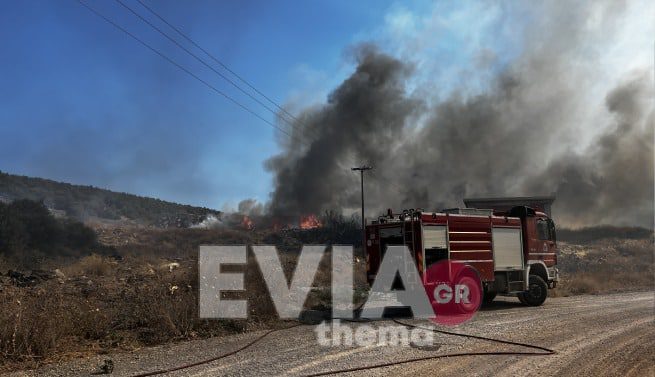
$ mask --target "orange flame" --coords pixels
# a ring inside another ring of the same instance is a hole
[[[321,227],[322,225],[321,223],[315,215],[311,215],[307,216],[302,216],[300,219],[299,227],[302,229],[311,229]]]
[[[244,228],[250,230],[254,228],[253,221],[246,215],[244,215],[243,220],[242,218],[241,224]]]

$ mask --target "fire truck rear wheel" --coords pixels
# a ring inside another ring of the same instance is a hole
[[[547,297],[548,293],[548,286],[546,282],[540,276],[531,274],[529,277],[529,286],[527,291],[519,294],[519,300],[524,301],[526,305],[533,306],[538,306],[542,305],[545,301]],[[520,300],[522,296],[523,300]]]
[[[481,287],[481,283],[477,273],[472,269],[467,269],[458,276],[456,280],[458,285],[463,285],[469,287],[469,297],[467,301],[457,304],[458,311],[462,314],[468,314],[473,313],[480,309],[483,299],[484,292],[483,294]]]

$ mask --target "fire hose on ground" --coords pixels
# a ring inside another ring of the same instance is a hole
[[[555,354],[556,351],[548,348],[530,344],[475,335],[459,333],[431,328],[427,328],[416,325],[403,322],[393,318],[392,321],[400,325],[410,328],[419,328],[441,334],[461,337],[521,347],[539,351],[538,352],[501,351],[479,352],[465,352],[441,354],[427,356],[408,359],[398,361],[374,364],[357,367],[319,372],[305,375],[305,377],[316,377],[381,368],[423,361],[455,357],[482,356],[546,356]],[[214,362],[238,353],[258,343],[271,334],[304,325],[301,322],[293,325],[282,328],[270,330],[243,346],[237,349],[221,355],[196,362],[160,370],[133,375],[132,377],[143,377],[164,374]],[[353,322],[363,322],[367,320],[349,320]]]

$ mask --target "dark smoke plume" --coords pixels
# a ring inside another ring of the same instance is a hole
[[[386,208],[421,208],[433,210],[462,205],[462,197],[474,196],[557,195],[553,213],[557,221],[570,226],[594,225],[599,223],[653,225],[653,125],[655,120],[652,71],[626,72],[623,81],[607,93],[604,107],[588,103],[584,95],[595,78],[587,65],[574,64],[587,37],[583,29],[586,12],[563,9],[553,11],[541,21],[541,30],[550,30],[546,35],[528,35],[524,52],[493,78],[487,89],[478,94],[468,94],[465,87],[438,101],[407,92],[406,86],[414,74],[412,66],[369,45],[358,47],[356,71],[331,93],[325,105],[306,109],[301,115],[292,139],[284,147],[284,152],[268,161],[266,167],[275,173],[275,189],[268,207],[274,216],[290,217],[332,209],[356,210],[359,205],[359,176],[349,170],[353,166],[367,162],[375,167],[374,174],[367,176],[367,208],[371,217]],[[620,10],[609,6],[600,9],[601,28],[611,28],[614,22],[610,15]],[[597,136],[589,146],[581,148],[579,140],[591,127]],[[600,114],[597,124],[578,124],[585,112]]]
[[[378,53],[373,46],[363,46],[357,52],[358,66],[355,72],[330,95],[326,105],[302,113],[293,138],[283,154],[272,158],[267,163],[267,167],[276,173],[275,191],[272,196],[271,210],[273,215],[283,217],[311,214],[329,208],[348,206],[354,204],[359,196],[352,188],[355,181],[350,168],[356,161],[382,161],[388,159],[392,151],[385,148],[394,145],[400,138],[408,120],[420,107],[420,101],[406,97],[403,84],[411,72],[411,68],[389,56]]]
[[[607,95],[606,105],[613,118],[614,123],[596,141],[584,154],[567,154],[550,163],[546,170],[539,176],[534,177],[527,185],[527,190],[535,190],[545,185],[557,193],[559,214],[565,222],[580,225],[602,221],[609,223],[633,224],[637,222],[652,227],[653,215],[654,182],[653,167],[653,147],[655,116],[653,108],[652,82],[649,82],[649,75],[645,72],[635,76],[613,90]]]

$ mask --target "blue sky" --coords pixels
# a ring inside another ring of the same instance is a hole
[[[265,202],[270,190],[271,178],[261,163],[277,151],[273,128],[225,100],[88,11],[75,0],[0,2],[0,33],[3,49],[0,101],[0,171],[97,186],[187,203],[218,207],[250,196]],[[296,2],[243,1],[235,2],[203,2],[149,1],[151,6],[262,91],[283,104],[292,93],[300,94],[313,85],[315,90],[325,91],[345,73],[343,51],[382,22],[391,4],[342,1]],[[204,67],[153,31],[114,1],[94,1],[91,5],[247,105],[256,108],[254,104]],[[273,115],[258,107],[258,112],[273,122]],[[135,1],[126,1],[131,7],[147,14]]]

